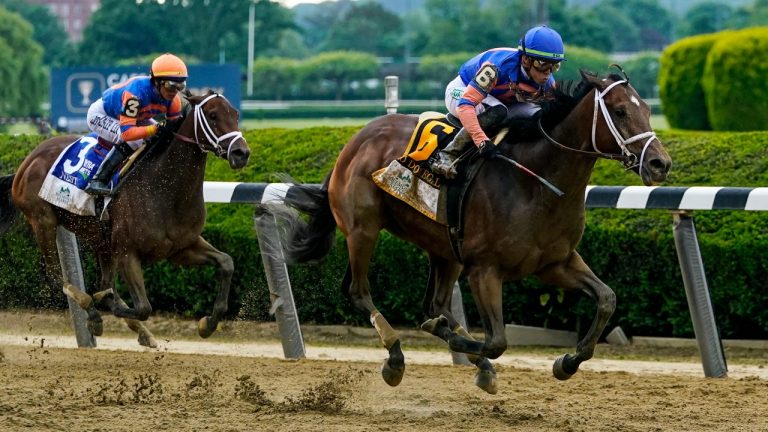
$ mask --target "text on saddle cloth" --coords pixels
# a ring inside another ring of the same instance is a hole
[[[93,197],[84,191],[89,181],[95,174],[108,153],[108,149],[103,148],[96,134],[91,133],[83,136],[65,148],[56,160],[49,171],[38,194],[43,200],[78,215],[95,216],[95,206]],[[119,174],[115,174],[112,181],[116,185]]]

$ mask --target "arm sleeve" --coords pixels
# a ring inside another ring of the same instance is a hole
[[[489,138],[482,129],[477,118],[476,107],[486,97],[472,85],[467,87],[461,99],[457,111],[458,117],[462,123],[463,127],[469,132],[475,145],[478,145]]]
[[[175,121],[181,117],[181,110],[182,106],[180,97],[177,94],[172,101],[168,110],[166,117],[167,120],[171,121]]]
[[[140,99],[128,91],[124,91],[122,98],[122,106],[119,118],[121,135],[121,139],[127,142],[141,139],[145,139],[155,134],[157,129],[157,125],[141,126],[137,126],[137,119],[141,108]]]

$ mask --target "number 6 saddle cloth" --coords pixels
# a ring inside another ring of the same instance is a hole
[[[445,115],[437,112],[425,112],[420,115],[417,125],[410,139],[402,156],[391,162],[388,166],[377,171],[372,174],[373,181],[382,189],[391,195],[401,200],[431,219],[443,224],[447,225],[446,217],[438,209],[441,204],[440,192],[444,185],[441,184],[443,179],[429,170],[429,159],[437,149],[445,147],[453,138],[459,129],[448,121]]]

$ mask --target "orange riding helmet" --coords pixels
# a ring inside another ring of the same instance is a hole
[[[169,53],[159,55],[152,63],[151,68],[151,77],[157,79],[176,81],[184,81],[188,78],[187,68],[184,62],[178,57]]]

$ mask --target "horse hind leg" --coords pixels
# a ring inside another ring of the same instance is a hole
[[[51,208],[47,204],[35,211],[37,218],[28,218],[37,244],[42,255],[47,280],[55,290],[61,289],[64,294],[73,299],[87,314],[87,327],[92,336],[101,336],[103,332],[103,322],[100,314],[91,300],[90,296],[75,286],[65,282],[57,244],[57,219]]]

